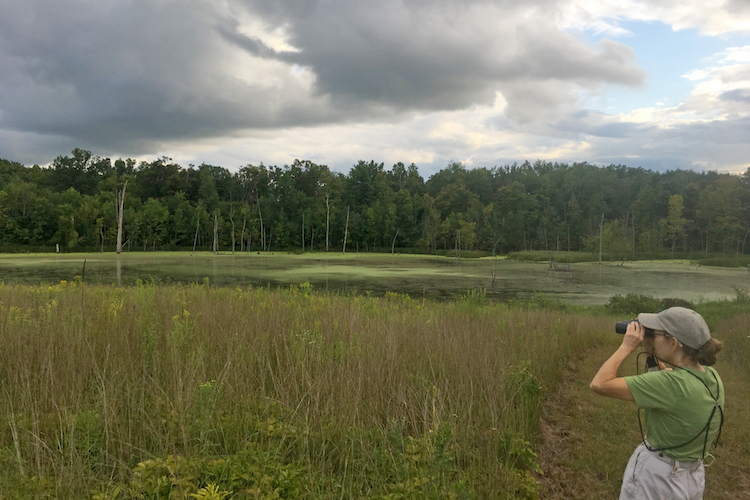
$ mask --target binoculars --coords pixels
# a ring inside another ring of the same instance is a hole
[[[632,321],[639,322],[635,319],[633,320],[625,320],[616,322],[615,327],[615,332],[618,334],[625,334],[628,326]],[[649,328],[645,328],[645,337],[654,337],[654,330]]]
[[[615,332],[618,334],[625,334],[628,326],[632,321],[636,321],[637,323],[637,320],[622,320],[624,321],[620,321],[616,322],[615,327]]]

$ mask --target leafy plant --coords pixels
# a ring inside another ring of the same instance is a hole
[[[205,487],[198,490],[197,492],[190,495],[197,500],[222,500],[228,496],[231,493],[227,491],[220,491],[218,487],[214,484],[210,484]]]
[[[606,304],[606,308],[613,313],[634,316],[642,312],[658,312],[663,309],[661,301],[651,296],[633,293],[629,293],[625,295],[618,295],[612,296]]]

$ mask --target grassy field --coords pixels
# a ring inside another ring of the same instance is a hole
[[[0,255],[0,280],[6,283],[39,284],[73,280],[74,276],[83,274],[87,283],[133,285],[137,279],[154,281],[158,284],[203,282],[206,277],[213,284],[227,286],[258,286],[285,287],[292,284],[311,283],[315,290],[383,296],[386,292],[405,293],[416,298],[451,299],[470,290],[484,290],[497,301],[524,300],[537,293],[576,305],[600,305],[616,294],[639,293],[661,298],[670,297],[697,302],[727,299],[750,286],[750,275],[746,269],[695,265],[688,261],[639,261],[622,264],[582,262],[563,265],[571,271],[553,271],[547,262],[532,262],[491,258],[467,259],[434,256],[349,253],[311,253],[298,255],[279,253],[221,254],[177,252],[145,252],[121,254],[78,254]]]
[[[5,421],[0,432],[0,489],[7,498],[52,496],[56,498],[195,498],[202,488],[214,487],[240,498],[533,498],[538,486],[531,472],[538,468],[532,447],[543,397],[555,388],[561,376],[559,367],[584,346],[598,343],[599,331],[611,321],[552,312],[542,314],[489,305],[482,296],[471,294],[452,304],[430,303],[391,293],[383,298],[351,298],[311,294],[307,287],[276,291],[257,289],[141,285],[128,288],[63,283],[52,286],[3,285],[0,289],[0,380]]]
[[[438,303],[390,293],[381,298],[315,294],[308,285],[272,291],[264,288],[141,284],[131,287],[85,285],[79,282],[53,285],[0,285],[0,407],[5,410],[0,431],[0,498],[185,499],[363,498],[388,499],[528,499],[553,497],[564,477],[590,481],[564,498],[609,498],[617,488],[627,457],[636,443],[634,412],[624,412],[619,402],[596,398],[584,386],[619,338],[610,332],[615,318],[509,307],[489,301],[484,294],[469,293],[454,301]],[[710,306],[712,327],[727,341],[727,401],[726,446],[717,450],[717,464],[707,498],[740,498],[728,477],[749,462],[750,450],[746,405],[749,397],[748,303],[742,299]],[[549,446],[544,430],[557,420],[567,422],[567,433],[580,436],[575,446]],[[570,460],[561,464],[549,461],[550,450],[570,453]],[[553,403],[566,394],[567,400],[556,413]]]
[[[224,255],[178,253],[126,254],[0,256],[0,453],[0,498],[183,499],[367,498],[384,499],[509,499],[614,498],[627,459],[639,440],[633,407],[596,396],[588,388],[589,379],[622,337],[610,333],[614,322],[646,307],[659,307],[658,296],[692,300],[726,347],[718,366],[727,387],[727,420],[705,499],[748,498],[750,461],[750,301],[745,270],[692,265],[687,261],[630,263],[622,265],[571,264],[572,272],[550,271],[547,263],[380,254]],[[624,294],[617,312],[601,307],[614,294]],[[491,271],[496,271],[495,295],[491,292]],[[358,293],[327,294],[325,284],[332,290]]]

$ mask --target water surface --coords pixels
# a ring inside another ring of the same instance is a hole
[[[662,298],[673,297],[695,302],[735,297],[737,289],[750,289],[750,276],[746,269],[698,266],[686,261],[617,263],[580,263],[570,265],[571,272],[553,271],[546,262],[522,262],[491,258],[469,259],[428,256],[353,253],[343,254],[310,253],[296,255],[276,252],[240,253],[139,252],[120,254],[56,254],[0,255],[0,281],[7,283],[39,284],[73,280],[79,275],[87,283],[133,286],[137,280],[153,281],[159,284],[178,283],[203,283],[206,279],[215,286],[238,286],[283,287],[309,282],[317,290],[345,293],[368,293],[383,296],[387,291],[434,299],[450,298],[468,291],[482,289],[499,300],[524,297],[539,293],[577,304],[602,304],[613,295],[633,292]]]

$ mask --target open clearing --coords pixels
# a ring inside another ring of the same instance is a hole
[[[471,290],[483,289],[498,300],[521,299],[539,293],[577,305],[598,305],[617,294],[638,293],[660,298],[674,297],[695,302],[733,298],[738,290],[750,289],[750,275],[747,269],[700,266],[688,261],[640,261],[623,263],[576,263],[569,266],[570,272],[550,270],[548,263],[511,261],[500,258],[462,259],[435,256],[352,253],[320,253],[292,254],[275,252],[224,254],[177,252],[115,254],[72,254],[0,255],[0,280],[9,283],[39,284],[73,280],[74,276],[84,274],[85,282],[103,284],[134,284],[137,279],[166,283],[202,283],[206,277],[213,284],[227,286],[287,286],[310,282],[316,290],[382,295],[388,292],[405,293],[415,297],[446,299]]]

